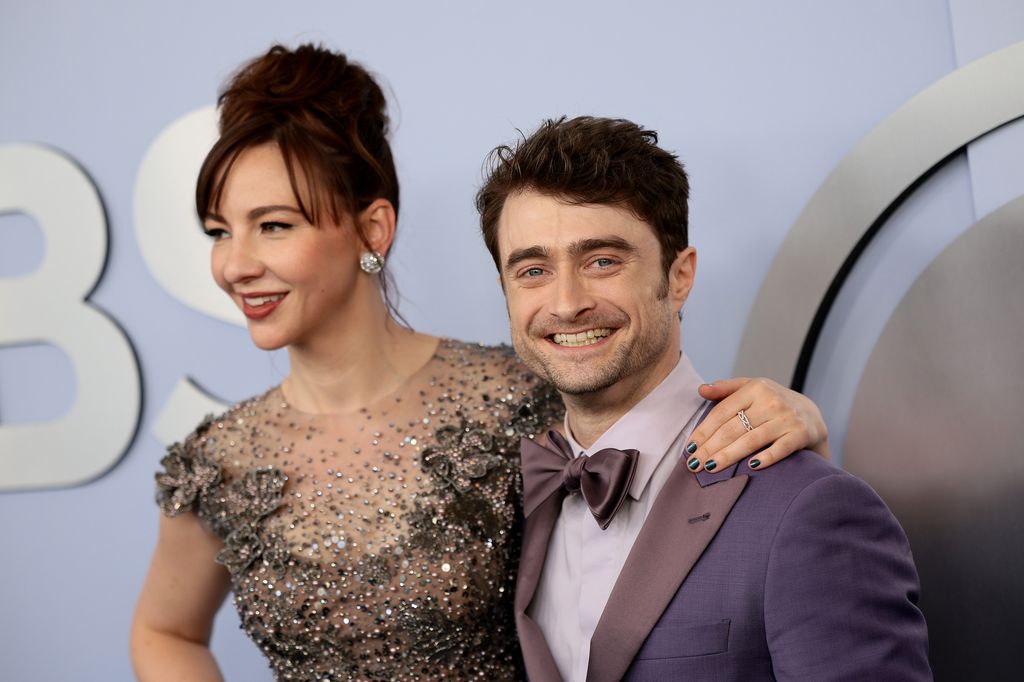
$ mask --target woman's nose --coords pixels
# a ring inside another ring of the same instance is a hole
[[[251,243],[246,238],[233,237],[220,247],[225,251],[221,268],[223,277],[228,282],[234,284],[259,277],[263,272],[264,268]]]

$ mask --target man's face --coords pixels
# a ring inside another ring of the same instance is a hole
[[[692,247],[680,252],[666,278],[659,244],[652,228],[625,209],[606,205],[573,205],[552,197],[528,191],[508,197],[498,222],[498,241],[501,272],[515,349],[524,363],[566,395],[584,395],[621,389],[623,398],[634,393],[645,395],[670,372],[677,362],[679,350],[678,314],[692,285],[696,257]]]

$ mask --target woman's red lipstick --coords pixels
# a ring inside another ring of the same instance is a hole
[[[286,294],[276,293],[253,293],[242,296],[243,312],[248,319],[255,320],[263,319],[271,314],[278,306],[283,301]],[[264,299],[267,298],[274,298],[272,300],[261,303],[258,305],[250,305],[249,301],[256,299]]]

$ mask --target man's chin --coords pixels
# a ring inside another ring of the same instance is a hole
[[[576,361],[547,352],[543,346],[539,347],[532,344],[527,345],[514,338],[513,346],[521,360],[536,374],[552,385],[562,393],[569,395],[581,395],[601,391],[615,384],[618,380],[620,372],[614,367],[605,366],[609,359],[605,358],[599,359],[584,351],[581,355],[591,355],[589,358],[580,357]]]
[[[620,378],[619,373],[607,371],[595,374],[580,372],[578,367],[568,371],[556,369],[549,366],[544,367],[544,371],[538,373],[560,392],[567,395],[580,396],[601,392],[615,385]]]
[[[613,386],[615,382],[593,383],[584,384],[580,383],[575,383],[571,384],[556,382],[550,382],[561,394],[571,396],[580,397],[597,394]]]

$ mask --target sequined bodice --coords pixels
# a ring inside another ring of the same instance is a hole
[[[235,601],[245,630],[263,650],[279,680],[515,679],[521,675],[512,610],[515,565],[518,559],[521,488],[517,441],[561,417],[557,395],[519,365],[509,350],[443,341],[433,359],[396,394],[374,407],[345,415],[311,415],[290,408],[278,387],[204,423],[184,444],[173,445],[163,463],[167,471],[158,475],[158,498],[166,514],[194,511],[225,541],[217,560],[230,570]]]

